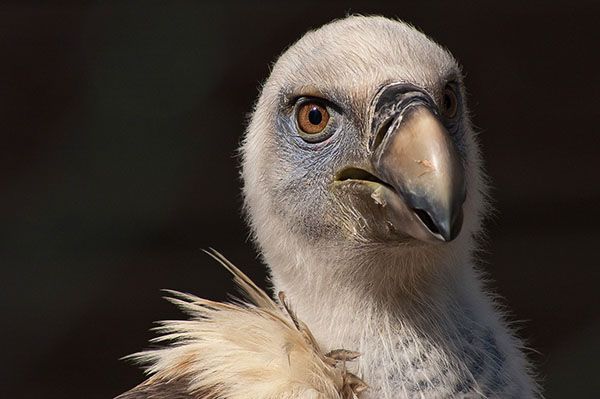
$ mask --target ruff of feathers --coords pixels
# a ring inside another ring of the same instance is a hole
[[[228,303],[216,302],[169,290],[168,300],[179,307],[191,317],[187,320],[164,321],[155,329],[161,335],[151,341],[155,343],[170,342],[168,347],[136,353],[127,357],[147,366],[146,371],[150,376],[146,381],[117,399],[165,398],[240,399],[258,399],[262,398],[283,399],[303,398],[326,399],[355,399],[368,387],[361,379],[346,370],[345,363],[358,357],[358,353],[342,349],[324,353],[315,340],[308,327],[292,312],[283,293],[279,293],[280,305],[275,302],[236,267],[220,254],[214,250],[207,252],[231,273],[247,300]]]

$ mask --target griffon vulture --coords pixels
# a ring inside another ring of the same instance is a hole
[[[189,320],[164,322],[158,341],[171,341],[166,347],[133,355],[148,366],[149,380],[118,398],[122,399],[211,398],[239,399],[284,398],[532,398],[540,396],[519,342],[483,285],[473,259],[486,209],[486,184],[480,154],[467,109],[462,74],[453,55],[407,23],[380,17],[350,16],[307,33],[278,58],[257,102],[242,145],[244,193],[248,219],[264,262],[268,265],[276,292],[286,292],[275,303],[218,253],[211,253],[231,271],[248,296],[247,302],[217,303],[174,292],[172,300],[191,316]]]

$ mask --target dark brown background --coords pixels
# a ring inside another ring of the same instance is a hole
[[[0,380],[2,397],[51,398],[110,398],[142,380],[140,370],[118,358],[147,346],[153,320],[182,317],[161,298],[160,288],[173,288],[220,300],[233,290],[228,275],[199,250],[213,245],[258,280],[264,281],[264,268],[259,264],[240,215],[240,194],[235,150],[259,86],[268,74],[269,63],[304,31],[350,12],[376,13],[408,20],[451,49],[464,67],[475,123],[480,131],[489,174],[493,177],[497,216],[490,222],[485,267],[530,346],[549,398],[599,398],[600,320],[598,310],[599,183],[597,162],[599,138],[598,7],[591,3],[550,2],[451,5],[447,2],[284,2],[260,3],[220,1],[214,2],[121,3],[5,3],[0,6],[0,221],[2,340]]]

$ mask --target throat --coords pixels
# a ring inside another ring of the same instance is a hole
[[[343,284],[327,273],[310,272],[303,277],[281,274],[279,269],[273,271],[273,282],[276,289],[285,291],[299,318],[307,324],[324,351],[343,348],[360,352],[361,356],[355,364],[348,364],[349,368],[363,378],[371,387],[367,398],[403,397],[410,398],[429,393],[433,397],[443,397],[482,391],[492,394],[508,389],[510,379],[507,373],[507,355],[502,343],[505,332],[495,317],[489,317],[493,310],[479,289],[477,280],[470,267],[457,278],[430,281],[431,290],[413,295],[399,294],[391,287],[364,289],[365,285],[352,285],[347,281]],[[329,272],[336,269],[331,265],[327,265]]]

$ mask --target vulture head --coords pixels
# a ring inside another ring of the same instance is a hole
[[[397,277],[400,284],[409,276],[424,276],[431,269],[439,269],[439,260],[467,252],[480,225],[480,217],[484,208],[484,187],[478,148],[469,118],[460,68],[449,52],[409,25],[381,17],[348,17],[308,33],[286,51],[275,64],[255,108],[243,145],[243,171],[245,199],[250,222],[267,263],[273,268],[275,280],[302,274],[308,270],[279,270],[277,265],[289,263],[290,253],[297,257],[297,264],[327,265],[339,276],[360,276],[359,280],[374,282],[382,276]],[[397,259],[393,270],[381,270],[383,259]]]

